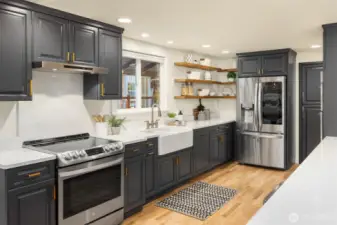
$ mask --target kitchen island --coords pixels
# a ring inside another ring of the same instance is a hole
[[[326,137],[313,151],[307,158],[298,168],[284,183],[280,188],[256,214],[247,225],[286,225],[290,224],[303,225],[333,225],[337,224],[337,162],[337,137]]]

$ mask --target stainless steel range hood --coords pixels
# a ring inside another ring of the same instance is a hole
[[[72,64],[57,62],[44,61],[40,61],[38,62],[33,62],[33,69],[37,71],[42,71],[49,72],[47,71],[61,72],[70,73],[95,74],[108,74],[109,70],[107,68],[91,66],[82,65],[76,64]]]

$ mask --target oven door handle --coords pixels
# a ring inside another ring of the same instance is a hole
[[[65,180],[70,178],[85,174],[92,172],[110,167],[116,165],[121,164],[123,161],[123,157],[120,158],[109,162],[108,162],[96,165],[91,167],[79,169],[76,169],[72,171],[68,171],[60,172],[58,173],[61,180]]]

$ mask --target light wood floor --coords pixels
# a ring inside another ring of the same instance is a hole
[[[288,178],[289,175],[296,169],[298,165],[294,165],[289,171],[281,171],[240,165],[236,163],[233,163],[221,166],[209,172],[191,180],[186,184],[159,198],[145,205],[142,212],[136,214],[126,220],[123,225],[189,225],[203,225],[201,224],[214,225],[222,224],[229,225],[246,225],[249,220],[257,211],[262,205],[263,200],[272,189],[278,184]],[[156,202],[182,189],[197,181],[202,181],[214,184],[228,187],[236,189],[238,193],[235,197],[222,208],[206,220],[202,221],[176,212],[155,206]]]

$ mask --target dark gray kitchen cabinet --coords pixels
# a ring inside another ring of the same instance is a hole
[[[99,51],[99,41],[98,28],[90,26],[83,24],[72,22],[70,22],[70,31],[69,35],[70,39],[69,46],[69,51],[71,54],[71,62],[77,64],[91,65],[93,66],[98,65],[99,55],[98,57]]]
[[[145,186],[144,155],[140,155],[135,157],[125,159],[125,179],[124,183],[125,187],[124,186],[125,194],[125,204],[124,208],[125,212],[127,212],[133,209],[143,205],[145,202]]]
[[[8,101],[27,100],[31,100],[31,81],[32,77],[31,64],[31,12],[23,9],[0,4],[0,100]]]
[[[302,108],[302,123],[301,121],[302,129],[301,142],[302,147],[305,151],[306,152],[301,151],[300,154],[303,154],[299,157],[303,160],[312,152],[321,141],[321,109],[319,105],[317,106],[310,106],[303,105]]]
[[[157,172],[157,159],[158,143],[158,139],[156,138],[152,138],[154,139],[149,139],[146,143],[147,153],[146,151],[145,160],[145,186],[146,198],[149,198],[156,194],[157,188],[157,181],[156,176]]]
[[[69,44],[69,21],[61,18],[37,12],[33,12],[33,22],[32,20],[33,28],[33,61],[47,61],[66,62],[70,61]]]
[[[277,75],[285,75],[288,73],[287,69],[288,65],[287,58],[287,54],[273,54],[269,55],[266,55],[262,56],[262,62],[261,75],[267,75],[265,76],[272,75],[270,76]]]
[[[179,182],[187,179],[191,177],[192,175],[192,148],[189,148],[178,152],[177,155],[177,182]]]
[[[209,129],[205,128],[206,129],[201,129],[194,131],[194,135],[193,140],[194,138],[193,149],[193,163],[194,167],[193,170],[194,174],[199,174],[209,169],[210,161],[209,153],[210,149],[210,140]]]
[[[109,73],[105,75],[100,75],[84,76],[84,98],[87,99],[103,100],[116,99],[121,99],[122,83],[122,72],[121,67],[122,61],[122,41],[121,34],[116,33],[104,30],[99,30],[99,66],[104,67],[109,69]]]
[[[103,76],[103,94],[102,99],[121,99],[122,79],[122,72],[121,68],[122,62],[122,42],[121,35],[116,33],[104,30],[99,30],[99,39],[100,43],[99,52],[99,65],[109,69],[109,73]]]
[[[243,77],[248,76],[258,76],[260,75],[261,67],[261,57],[257,56],[250,56],[246,57],[240,57],[238,58],[238,62],[239,76]]]
[[[220,134],[218,134],[218,147],[219,151],[218,160],[219,164],[221,164],[227,162],[229,159],[229,148],[228,141],[229,143],[228,136],[224,133]]]
[[[214,167],[220,164],[219,160],[220,154],[219,148],[220,150],[219,141],[219,134],[218,134],[216,129],[210,132],[210,152],[209,150],[210,158],[210,167]]]
[[[157,161],[157,165],[158,169],[157,168],[158,174],[158,179],[157,177],[158,182],[158,186],[159,190],[164,190],[169,188],[175,185],[176,181],[176,170],[177,158],[176,154],[169,154],[171,155],[160,156]]]
[[[280,50],[263,51],[259,52],[243,53],[237,53],[238,59],[238,77],[244,77],[265,76],[279,76],[288,75],[290,69],[292,69],[294,65],[293,64],[295,60],[296,54],[293,50],[289,49],[278,49]]]
[[[8,192],[8,205],[9,209],[8,214],[8,225],[56,225],[55,210],[54,187],[54,180],[43,182],[25,187],[12,190]]]

